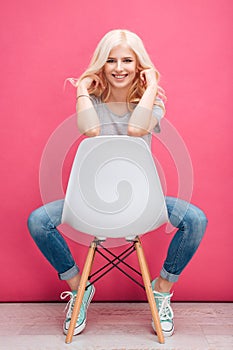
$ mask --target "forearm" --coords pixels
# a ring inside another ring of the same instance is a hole
[[[152,85],[147,87],[140,101],[137,106],[134,110],[129,121],[128,126],[128,135],[133,136],[142,136],[149,133],[155,126],[157,124],[157,120],[152,115],[152,111],[157,91],[157,85]]]
[[[77,101],[76,105],[77,117],[77,122],[79,131],[87,136],[98,136],[100,131],[99,119],[92,102],[87,89],[83,87],[78,87],[77,92]]]

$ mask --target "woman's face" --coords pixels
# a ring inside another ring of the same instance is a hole
[[[120,44],[112,49],[109,54],[109,56],[103,68],[103,72],[104,72],[106,79],[112,88],[117,88],[121,89],[130,87],[135,77],[137,68],[137,62],[135,53],[125,44]]]

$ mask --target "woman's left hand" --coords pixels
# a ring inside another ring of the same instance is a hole
[[[147,86],[145,87],[154,86],[152,87],[157,87],[158,83],[157,82],[157,76],[156,72],[154,68],[148,68],[150,69],[146,69],[140,72],[140,78],[144,86],[145,85]]]

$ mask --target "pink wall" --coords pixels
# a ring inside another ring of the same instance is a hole
[[[66,288],[65,282],[60,282],[54,272],[36,248],[27,231],[26,220],[31,210],[41,205],[38,174],[42,152],[48,139],[58,125],[75,112],[74,91],[70,86],[63,92],[63,84],[66,77],[77,76],[84,70],[98,41],[107,30],[123,27],[136,32],[142,37],[151,56],[162,75],[161,83],[167,92],[167,118],[175,127],[185,142],[192,160],[194,172],[194,185],[192,202],[204,209],[209,219],[209,223],[205,238],[198,252],[184,272],[175,289],[174,300],[232,300],[232,247],[233,237],[230,227],[232,215],[231,191],[232,185],[232,102],[230,97],[232,82],[232,20],[231,16],[233,5],[230,0],[161,1],[147,0],[143,2],[145,8],[135,6],[135,1],[118,1],[113,3],[103,0],[88,2],[73,0],[52,2],[43,0],[38,2],[9,0],[1,5],[1,126],[0,130],[1,154],[1,233],[0,254],[1,278],[0,301],[58,300],[60,292]],[[95,300],[145,300],[144,292],[115,271],[107,278],[98,283]],[[158,275],[171,236],[160,229],[157,233],[144,236],[143,241],[152,276]],[[169,195],[177,195],[177,175],[167,159],[165,165]],[[78,262],[82,266],[86,248],[68,240]],[[163,148],[155,142],[159,150]]]

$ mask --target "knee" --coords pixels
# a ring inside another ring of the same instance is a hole
[[[32,236],[46,232],[50,232],[53,229],[60,225],[61,221],[63,206],[64,200],[56,200],[58,201],[51,202],[43,206],[42,206],[31,213],[29,217],[27,222],[28,228]]]
[[[195,234],[200,236],[201,238],[204,234],[207,226],[208,220],[204,212],[200,209],[192,205],[191,208],[191,209],[188,214],[190,225]]]
[[[41,215],[41,208],[34,210],[29,216],[27,221],[27,225],[29,232],[30,233],[32,237],[35,237],[36,235],[40,230],[43,224],[42,222]]]
[[[201,227],[202,227],[203,233],[203,235],[205,231],[208,223],[208,221],[207,217],[203,211],[199,209],[200,213],[199,214],[199,219]]]

